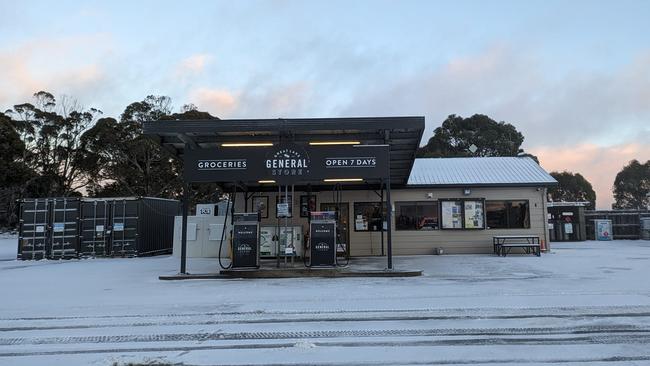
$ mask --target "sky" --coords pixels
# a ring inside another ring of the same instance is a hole
[[[418,115],[427,118],[423,145],[450,113],[466,117],[479,113],[511,123],[526,136],[523,149],[538,156],[545,170],[579,172],[592,183],[597,193],[597,208],[609,208],[613,200],[611,190],[616,173],[632,159],[650,160],[650,1],[287,1],[0,1],[0,111],[31,100],[31,95],[40,90],[77,99],[83,106],[99,108],[107,116],[118,117],[127,105],[152,94],[171,96],[176,110],[188,102],[221,118],[266,118]]]

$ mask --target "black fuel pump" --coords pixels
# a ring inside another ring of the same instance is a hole
[[[260,229],[260,215],[257,211],[256,213],[233,213],[233,220],[232,253],[232,269],[255,268],[259,268],[259,263]]]
[[[336,267],[336,237],[337,233],[336,226],[336,213],[333,211],[314,211],[310,213],[310,224],[309,249],[310,255],[307,265],[310,267]]]

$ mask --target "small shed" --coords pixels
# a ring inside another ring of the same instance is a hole
[[[567,241],[583,241],[587,240],[585,213],[585,209],[591,202],[549,202],[547,206],[548,208],[548,218],[549,240],[554,242]]]

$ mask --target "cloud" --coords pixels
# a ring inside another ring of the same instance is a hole
[[[597,209],[610,209],[613,202],[612,188],[616,174],[631,160],[636,159],[644,162],[650,159],[650,146],[647,142],[650,137],[650,133],[646,133],[646,139],[639,138],[637,141],[606,147],[588,143],[583,143],[570,147],[539,147],[531,149],[532,153],[539,157],[541,166],[548,171],[566,171],[582,174],[592,185],[597,195]]]
[[[612,186],[616,173],[632,159],[646,160],[650,158],[650,52],[638,54],[634,59],[609,71],[570,70],[563,74],[551,75],[534,54],[515,50],[506,45],[495,45],[473,55],[453,58],[440,67],[419,70],[404,78],[386,84],[381,88],[374,87],[358,91],[341,111],[342,115],[424,115],[428,123],[422,143],[426,143],[435,128],[450,114],[469,116],[476,113],[486,114],[496,120],[503,120],[514,124],[525,136],[524,148],[539,157],[543,167],[550,170],[579,172],[591,181],[597,193],[598,208],[610,208],[612,201]]]
[[[180,79],[192,76],[200,75],[204,70],[206,66],[212,61],[212,56],[207,54],[196,54],[187,57],[182,60],[177,64],[175,72],[175,76]]]
[[[237,106],[237,96],[227,90],[204,88],[200,88],[191,92],[189,97],[190,101],[196,105],[201,110],[206,110],[212,114],[220,117],[229,115]]]
[[[378,88],[357,91],[356,95],[340,112],[345,115],[424,115],[427,120],[427,130],[425,136],[429,137],[434,129],[451,113],[467,116],[477,113],[486,114],[497,120],[504,120],[513,124],[526,136],[525,147],[552,145],[557,146],[568,146],[577,141],[590,141],[601,145],[621,142],[632,137],[646,126],[650,116],[650,53],[638,55],[635,59],[609,72],[602,71],[570,70],[560,75],[551,75],[534,54],[515,50],[507,45],[496,45],[469,56],[453,58],[440,67],[420,70],[406,77]]]
[[[309,107],[312,101],[312,93],[307,83],[303,82],[295,82],[287,84],[255,88],[253,87],[234,91],[218,88],[198,88],[189,92],[187,101],[195,104],[201,110],[205,110],[221,118],[267,118],[296,117],[309,115]]]
[[[84,36],[34,39],[9,49],[0,49],[0,107],[8,108],[15,104],[30,101],[33,93],[42,90],[50,91],[57,95],[66,94],[80,98],[91,99],[101,85],[105,87],[108,82],[107,74],[99,63],[91,60],[98,54],[106,54],[111,51],[109,37],[103,34]],[[103,47],[95,51],[87,51],[98,44],[103,44]]]

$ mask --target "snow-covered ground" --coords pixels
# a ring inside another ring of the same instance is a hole
[[[17,239],[17,235],[13,235],[6,233],[0,233],[0,261],[11,260],[15,260],[17,255],[17,249],[18,245]]]
[[[533,365],[570,363],[574,365],[650,364],[650,241],[554,243],[552,253],[536,256],[449,255],[394,258],[396,268],[424,269],[424,276],[412,278],[259,279],[160,281],[158,275],[178,272],[178,259],[167,257],[24,262],[12,260],[0,260],[0,365],[107,365],[134,362],[202,365],[235,364],[385,365],[390,364],[418,365],[435,363]],[[216,272],[218,265],[214,260],[190,260],[188,270],[195,273]],[[0,239],[0,259],[15,259],[16,237]],[[385,266],[385,258],[365,258],[352,261],[351,266]]]

